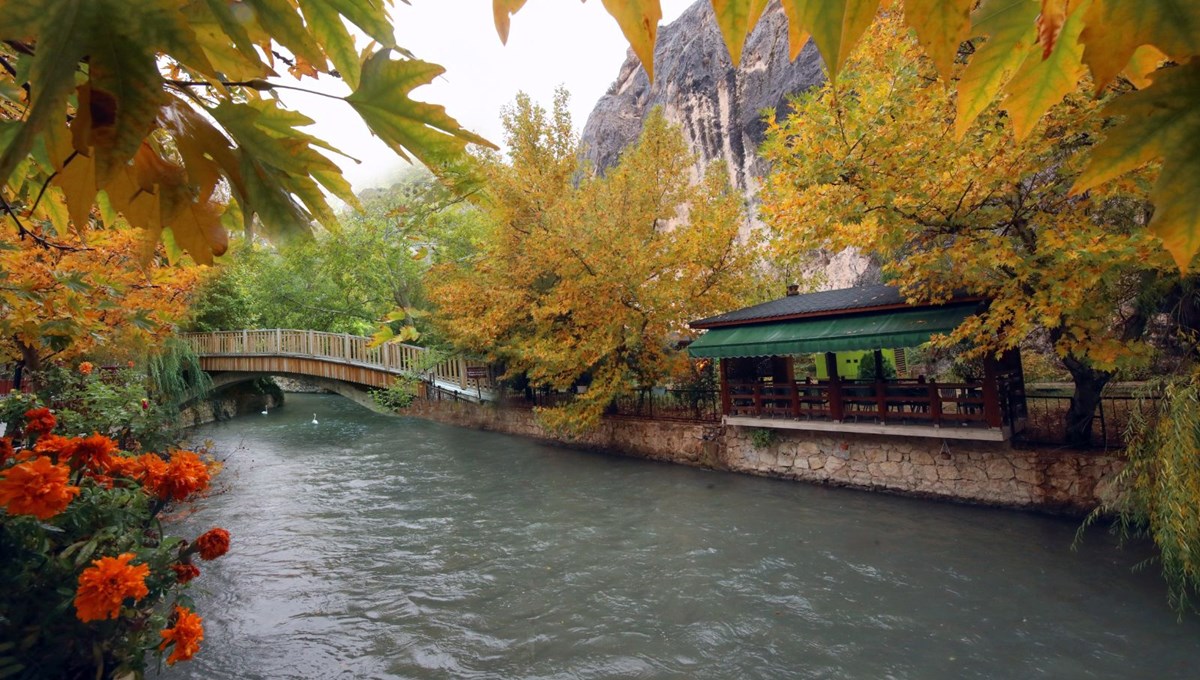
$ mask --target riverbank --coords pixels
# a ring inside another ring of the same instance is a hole
[[[597,429],[578,438],[567,438],[542,428],[532,411],[457,401],[417,400],[404,414],[451,425],[523,436],[551,443],[673,463],[746,474],[974,504],[1025,509],[1076,516],[1086,514],[1112,493],[1114,480],[1122,465],[1118,455],[1062,449],[1017,449],[1007,442],[981,442],[859,434],[769,430],[770,435],[755,435],[758,428],[627,418],[605,418]]]
[[[179,426],[185,428],[231,419],[238,416],[252,414],[281,407],[284,402],[284,394],[278,388],[265,390],[251,382],[235,384],[215,392],[204,399],[198,400],[182,410],[178,418]]]

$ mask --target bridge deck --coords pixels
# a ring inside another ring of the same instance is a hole
[[[486,367],[459,357],[446,357],[426,348],[397,343],[371,347],[367,337],[299,330],[271,329],[184,334],[184,338],[198,355],[204,370],[321,377],[371,387],[384,388],[400,376],[414,377],[431,382],[438,387],[471,398],[494,399],[494,394]]]

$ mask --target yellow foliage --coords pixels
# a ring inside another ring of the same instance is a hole
[[[737,242],[744,217],[742,197],[729,190],[722,170],[711,172],[699,185],[688,177],[692,161],[679,132],[656,113],[648,118],[641,137],[603,177],[581,167],[562,94],[550,113],[521,96],[505,118],[509,156],[507,164],[495,156],[482,159],[488,194],[480,203],[493,227],[481,254],[471,261],[434,270],[430,298],[437,304],[445,334],[461,349],[482,354],[506,366],[509,377],[525,375],[533,385],[566,390],[583,381],[590,387],[566,408],[543,413],[548,425],[576,430],[592,425],[616,396],[636,387],[657,385],[682,372],[687,357],[675,347],[688,335],[687,321],[738,306],[750,287],[749,266],[756,254],[755,245]]]
[[[1122,323],[1146,281],[1171,265],[1160,244],[1141,228],[1150,215],[1145,172],[1126,176],[1126,181],[1076,197],[1068,191],[1080,173],[1084,152],[1104,131],[1103,107],[1082,91],[1073,92],[1014,145],[1006,130],[1013,119],[985,112],[960,142],[953,130],[954,93],[932,83],[930,65],[921,58],[915,41],[894,17],[881,18],[837,84],[797,99],[785,120],[772,119],[763,154],[774,165],[765,190],[764,215],[779,235],[774,248],[783,256],[820,247],[838,250],[853,246],[880,256],[886,275],[912,298],[937,301],[961,289],[993,300],[986,313],[965,323],[942,342],[969,341],[981,351],[996,352],[1019,345],[1030,333],[1046,328],[1062,356],[1079,357],[1101,371],[1144,359],[1148,351],[1137,333],[1127,333]],[[1058,49],[1070,38],[1060,36]]]
[[[978,0],[895,0],[781,0],[789,22],[790,55],[794,60],[811,35],[835,80],[880,8],[901,10],[943,80],[958,79],[957,131],[960,136],[997,99],[1013,119],[1018,140],[1031,133],[1039,118],[1074,92],[1080,76],[1087,70],[1098,93],[1123,75],[1132,86],[1147,90],[1150,100],[1172,100],[1196,110],[1196,89],[1170,89],[1167,78],[1151,79],[1152,71],[1164,75],[1177,64],[1195,70],[1200,54],[1200,3],[1195,0]],[[1175,146],[1144,135],[1135,120],[1115,127],[1112,135],[1123,138],[1128,148],[1125,158],[1139,161],[1116,163],[1111,155],[1095,157],[1090,164],[1093,174],[1109,176],[1125,173],[1146,163],[1162,159],[1164,166],[1152,199],[1157,209],[1153,231],[1165,241],[1180,270],[1186,272],[1200,250],[1200,194],[1195,183],[1200,174],[1200,150],[1193,145]],[[652,79],[654,23],[661,14],[658,0],[604,0],[605,7],[621,24]],[[711,0],[716,19],[734,63],[763,6],[762,0]],[[505,37],[510,16],[523,3],[495,0],[497,29]],[[1174,127],[1183,129],[1183,141],[1200,140],[1200,124],[1190,119]],[[955,74],[956,62],[967,61],[965,74]]]

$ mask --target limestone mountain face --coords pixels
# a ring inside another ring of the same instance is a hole
[[[709,0],[699,0],[673,22],[660,28],[655,56],[656,78],[653,84],[631,50],[616,79],[589,116],[581,136],[585,157],[601,170],[614,165],[624,148],[638,137],[644,117],[656,106],[661,106],[667,119],[680,126],[691,150],[698,156],[694,176],[698,179],[710,162],[724,160],[731,184],[745,194],[749,202],[753,223],[757,223],[757,189],[768,168],[756,152],[764,136],[763,109],[772,108],[785,115],[788,96],[822,84],[826,80],[820,56],[811,40],[794,62],[788,59],[787,20],[778,2],[772,2],[747,40],[740,67],[734,69],[714,18]],[[823,273],[825,289],[852,286],[875,270],[865,259],[849,253],[815,255],[810,273]]]

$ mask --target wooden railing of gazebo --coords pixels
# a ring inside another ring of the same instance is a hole
[[[941,382],[917,380],[859,381],[845,380],[823,381],[727,381],[722,394],[724,412],[729,415],[763,418],[813,419],[839,422],[864,420],[888,424],[972,425],[996,428],[1011,424],[1024,402],[1016,393],[1019,388],[1012,375],[1000,374],[991,379],[961,382]]]

